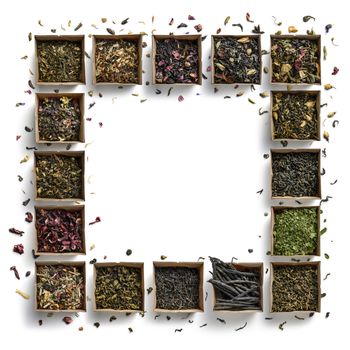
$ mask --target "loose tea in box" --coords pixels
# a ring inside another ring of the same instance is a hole
[[[84,76],[83,69],[84,71],[83,59],[84,61],[83,37],[78,40],[58,40],[42,39],[36,36],[38,72],[38,82],[51,83],[77,83],[81,82],[84,83]]]
[[[318,93],[313,93],[304,91],[306,92],[289,93],[287,92],[273,92],[272,97],[272,111],[273,133],[273,139],[284,139],[307,140],[319,140],[319,121],[318,98]]]
[[[292,152],[281,152],[271,151],[272,173],[272,197],[320,197],[319,151],[315,152],[302,151]]]
[[[307,264],[279,265],[273,264],[272,273],[272,312],[314,311],[319,311],[319,269],[317,264]]]
[[[36,189],[38,198],[63,199],[76,199],[83,198],[83,168],[82,163],[84,155],[83,154],[78,156],[55,153],[51,154],[40,154],[40,152],[35,152],[35,159],[36,165],[35,169],[36,173]]]
[[[155,266],[156,299],[156,309],[171,310],[195,310],[200,309],[200,274],[198,268],[179,266],[178,267],[172,266]]]
[[[131,39],[114,37],[110,38],[103,38],[95,37],[95,44],[94,52],[95,58],[95,83],[108,83],[131,84],[141,84],[141,72],[140,68],[141,62],[141,54],[140,52],[141,48],[139,44],[140,38]]]
[[[275,207],[273,210],[274,223],[273,224],[273,255],[291,256],[294,255],[313,255],[317,254],[318,248],[319,227],[318,220],[318,208],[314,207],[294,208],[281,208]]]
[[[121,265],[111,266],[95,265],[96,272],[95,287],[95,294],[96,310],[100,310],[107,309],[121,311],[143,311],[143,292],[142,271],[142,267],[125,266]]]
[[[84,265],[48,264],[37,264],[36,283],[37,310],[57,311],[62,310],[69,311],[80,310],[85,310],[85,274]]]
[[[272,73],[272,83],[306,84],[320,84],[321,80],[320,55],[320,36],[305,36],[301,37],[285,36],[271,36],[271,51]]]
[[[222,84],[234,84],[238,83],[255,84],[261,84],[261,61],[260,36],[245,36],[241,37],[233,36],[213,36],[213,47],[212,51],[213,59],[213,83]]]
[[[55,142],[60,141],[80,141],[81,127],[81,119],[80,99],[66,96],[40,98],[40,95],[38,98],[38,108],[37,112],[38,124],[39,141]]]
[[[58,253],[62,254],[67,253],[84,253],[85,249],[84,245],[82,209],[69,209],[69,210],[58,208],[44,208],[36,207],[36,217],[35,224],[37,232],[37,249],[38,253]]]
[[[155,49],[154,55],[155,57],[154,64],[155,84],[201,84],[200,57],[201,50],[200,49],[200,36],[193,36],[193,40],[189,37],[182,38],[170,37],[162,38],[159,36],[154,36],[154,41]]]
[[[213,271],[212,273],[212,277],[208,282],[212,284],[214,289],[215,301],[214,310],[219,311],[232,311],[255,310],[262,310],[262,285],[261,274],[262,264],[231,264],[225,263],[218,259],[210,257]]]

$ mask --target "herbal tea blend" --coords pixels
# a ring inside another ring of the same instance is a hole
[[[318,239],[318,215],[317,208],[274,208],[273,241],[273,251],[274,255],[290,256],[295,255],[313,255],[317,253]]]
[[[42,82],[52,83],[61,82],[63,83],[68,82],[82,82],[83,79],[82,74],[84,55],[82,45],[82,41],[58,40],[37,40],[37,52],[39,81]]]
[[[68,199],[79,198],[83,198],[83,178],[81,160],[82,157],[78,156],[71,156],[55,154],[49,155],[42,155],[36,154],[36,180],[37,194],[38,198]]]
[[[298,84],[302,83],[309,84],[318,84],[321,82],[320,71],[320,56],[319,41],[316,39],[307,39],[295,37],[287,38],[280,37],[282,38],[272,36],[271,41],[272,80],[273,83],[289,83]]]
[[[318,311],[319,298],[318,277],[318,270],[316,265],[274,265],[273,270],[272,295],[272,312],[312,311]]]
[[[59,97],[49,97],[41,99],[39,97],[38,110],[38,124],[39,140],[44,141],[79,141],[80,137],[81,119],[81,113],[79,99],[77,98],[70,98],[66,96]]]
[[[284,197],[288,196],[293,197],[319,197],[319,153],[303,151],[304,152],[293,152],[281,153],[272,151],[272,197]]]
[[[156,308],[170,310],[183,310],[198,309],[200,308],[199,301],[200,280],[198,268],[182,267],[156,267],[155,270],[156,294]]]
[[[214,310],[225,310],[229,311],[250,310],[262,310],[260,291],[261,292],[260,276],[259,267],[247,267],[240,271],[232,264],[227,264],[216,258],[210,257],[213,271],[212,273],[212,277],[208,282],[212,284],[215,291],[215,301]]]
[[[138,268],[126,266],[95,266],[96,270],[95,293],[96,309],[130,310],[138,311],[143,310],[143,298],[142,281],[141,268]]]
[[[36,285],[37,301],[37,309],[42,310],[81,310],[85,309],[85,279],[83,266],[53,265],[37,265]]]
[[[278,139],[316,140],[319,140],[319,130],[318,121],[319,117],[317,107],[317,95],[306,92],[299,93],[275,92],[273,94],[272,118],[273,124],[273,138]]]
[[[60,209],[56,209],[36,208],[36,219],[35,224],[37,232],[38,252],[53,253],[80,253],[84,251],[82,236],[83,232],[82,221],[82,213],[80,209],[75,211]]]
[[[214,83],[221,84],[230,84],[241,83],[260,84],[261,68],[260,37],[256,36],[237,37],[233,36],[213,36],[214,44],[213,64],[214,74]]]
[[[155,82],[162,84],[172,84],[176,83],[189,84],[200,84],[199,76],[202,74],[199,70],[199,62],[200,60],[198,42],[197,38],[193,40],[185,39],[167,38],[165,39],[155,38],[156,47],[155,50]]]
[[[96,83],[103,83],[138,84],[140,80],[139,73],[139,66],[142,62],[139,62],[139,51],[138,40],[122,39],[96,39],[95,57]]]

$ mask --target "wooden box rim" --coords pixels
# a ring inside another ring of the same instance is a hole
[[[293,312],[298,313],[321,312],[321,265],[320,261],[314,261],[310,262],[271,262],[270,265],[270,313],[280,314],[283,313],[289,314]],[[316,310],[308,310],[286,311],[272,311],[273,299],[273,284],[274,270],[274,266],[316,266],[317,270],[318,278],[317,285],[318,283],[318,299],[317,306]]]
[[[116,35],[93,35],[92,38],[92,81],[93,85],[110,86],[110,85],[115,86],[131,86],[142,85],[143,64],[142,59],[142,50],[143,50],[142,46],[143,34],[120,34]],[[139,62],[138,69],[138,83],[131,83],[109,82],[97,82],[96,79],[96,40],[104,40],[115,41],[123,39],[133,40],[137,41],[138,51],[138,58]]]
[[[49,143],[54,144],[80,144],[85,142],[85,93],[36,93],[35,96],[35,137],[36,143],[41,144],[45,144]],[[59,98],[65,96],[70,98],[79,100],[80,114],[80,127],[79,140],[67,141],[54,141],[44,140],[40,139],[39,130],[39,115],[38,111],[39,105],[40,100],[46,98],[54,98],[52,97]]]
[[[35,49],[35,65],[36,69],[35,76],[35,81],[37,85],[48,86],[65,86],[84,85],[86,84],[85,63],[85,35],[34,35]],[[82,53],[81,81],[73,82],[44,82],[39,80],[39,65],[37,47],[37,41],[60,41],[62,40],[69,41],[81,41]]]
[[[226,34],[223,35],[217,34],[211,36],[211,83],[215,85],[222,86],[242,85],[243,86],[258,85],[258,86],[262,85],[262,70],[263,72],[262,64],[262,60],[261,39],[261,34],[252,34],[242,35],[232,34],[234,35]],[[214,74],[215,76],[214,59],[215,50],[214,45],[214,38],[216,38],[217,37],[225,37],[240,38],[244,37],[253,38],[257,38],[258,40],[258,44],[259,50],[258,54],[260,58],[260,67],[259,65],[260,72],[259,76],[260,82],[258,83],[241,82],[225,83],[217,83],[216,84]]]
[[[157,313],[165,313],[180,314],[185,313],[204,312],[204,300],[203,296],[204,286],[204,262],[185,262],[163,261],[153,261],[153,276],[154,284],[153,288],[154,294],[154,304],[153,311]],[[161,309],[156,307],[157,298],[156,287],[156,267],[181,267],[194,268],[198,269],[199,273],[199,307],[195,309],[173,310],[165,309]]]
[[[292,206],[288,206],[283,205],[279,206],[272,206],[271,209],[271,226],[270,230],[271,248],[271,256],[276,257],[290,258],[297,257],[302,257],[300,258],[309,257],[320,256],[321,246],[321,239],[320,230],[321,232],[320,226],[321,228],[320,215],[321,209],[320,205],[310,205]],[[274,254],[274,238],[273,233],[275,221],[275,213],[277,210],[292,209],[313,209],[311,208],[315,208],[317,212],[317,245],[316,250],[314,254],[302,255],[298,254],[296,255],[280,255]]]
[[[295,86],[311,86],[316,85],[320,86],[321,84],[322,77],[321,70],[321,35],[317,35],[315,34],[311,35],[305,34],[285,34],[281,35],[271,34],[270,37],[270,84],[274,85]],[[271,51],[272,43],[272,39],[302,39],[317,40],[318,44],[319,53],[320,57],[319,56],[320,76],[320,81],[317,83],[294,83],[276,82],[272,82],[273,73],[272,66]]]
[[[71,256],[86,255],[86,246],[85,223],[85,205],[34,205],[34,213],[35,245],[35,254],[41,256]],[[82,252],[68,252],[64,253],[52,252],[44,252],[38,251],[38,235],[36,225],[37,210],[41,210],[39,209],[43,209],[50,210],[59,209],[69,211],[79,211],[81,214],[81,228],[82,226],[81,232],[82,248],[83,248]]]
[[[152,37],[152,84],[162,86],[201,86],[202,84],[202,34],[197,34],[175,35],[153,34]],[[156,62],[155,60],[156,52],[156,43],[158,39],[169,39],[171,38],[179,40],[197,41],[198,49],[198,83],[174,83],[170,84],[164,83],[158,83],[155,78],[156,72],[155,66]]]
[[[93,311],[101,313],[139,313],[145,311],[145,303],[144,280],[144,262],[102,262],[93,264]],[[141,281],[142,303],[142,308],[138,310],[133,310],[125,309],[121,310],[111,309],[103,309],[97,308],[96,303],[95,293],[96,289],[96,282],[97,272],[96,270],[100,267],[114,267],[116,266],[120,266],[136,268],[140,270],[141,274]]]
[[[36,201],[49,202],[49,201],[54,202],[74,202],[85,201],[85,151],[34,151],[34,197]],[[56,155],[61,156],[59,155],[67,156],[78,157],[81,159],[82,171],[81,192],[82,198],[62,198],[64,199],[56,198],[48,198],[38,197],[37,191],[36,170],[36,156],[49,156],[51,155]]]
[[[54,313],[68,313],[85,312],[87,311],[86,298],[86,265],[85,261],[68,261],[64,260],[66,261],[36,261],[35,264],[35,301],[34,299],[35,307],[35,311],[39,312]],[[82,272],[84,280],[84,308],[82,309],[77,309],[69,310],[71,309],[63,310],[40,309],[38,308],[37,297],[38,297],[37,292],[37,267],[39,266],[43,266],[48,265],[52,266],[56,265],[77,266],[82,267]]]
[[[321,149],[317,148],[281,148],[272,148],[274,149],[270,149],[270,159],[271,157],[270,166],[270,193],[269,195],[272,200],[276,199],[280,200],[289,199],[295,200],[299,199],[304,200],[318,200],[322,198],[321,191],[321,177],[320,173],[321,165]],[[272,180],[273,176],[272,165],[272,154],[274,153],[317,153],[318,155],[318,195],[316,196],[302,196],[298,197],[288,196],[273,196],[272,193]]]

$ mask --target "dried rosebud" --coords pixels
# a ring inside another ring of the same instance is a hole
[[[180,102],[184,101],[184,98],[181,94],[178,98],[179,103]]]
[[[195,28],[197,32],[201,32],[202,30],[202,25],[200,24],[198,24],[193,27]]]
[[[62,321],[66,323],[65,324],[69,325],[69,323],[70,325],[73,321],[72,317],[68,316],[64,316],[66,317],[63,317]]]
[[[13,252],[17,253],[21,255],[24,253],[24,246],[21,244],[17,244],[19,245],[14,245],[13,250]]]
[[[195,20],[195,17],[191,15],[188,15],[188,20]]]
[[[25,220],[26,222],[31,223],[33,221],[33,217],[32,213],[28,212],[24,213],[26,214]]]
[[[334,67],[333,70],[332,75],[336,75],[339,71],[340,70],[336,67]]]

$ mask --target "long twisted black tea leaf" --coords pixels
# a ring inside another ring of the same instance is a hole
[[[95,289],[96,309],[129,310],[143,310],[143,296],[141,276],[141,272],[140,268],[129,267],[125,266],[119,266],[101,267],[96,267],[96,282]]]
[[[213,271],[212,273],[212,277],[208,282],[212,284],[214,289],[215,289],[216,295],[214,310],[261,310],[260,299],[260,275],[257,268],[246,268],[245,271],[241,271],[235,268],[234,264],[227,264],[216,258],[210,257]]]
[[[318,307],[318,299],[319,295],[318,284],[318,274],[316,266],[274,266],[273,272],[272,295],[273,299],[272,308],[273,312],[307,311],[317,311]]]
[[[239,38],[227,36],[221,36],[217,37],[214,37],[214,55],[213,59],[214,67],[214,83],[225,84],[244,83],[259,84],[260,82],[261,66],[261,57],[258,37],[243,37]]]
[[[81,73],[82,69],[82,63],[84,58],[84,54],[82,48],[82,43],[79,41],[57,40],[59,41],[50,40],[48,41],[37,41],[37,51],[39,72],[39,81],[44,82],[80,82],[82,79]]]
[[[293,197],[314,196],[319,196],[319,162],[318,153],[308,152],[294,152],[282,153],[272,152],[272,197],[282,197],[289,196]]]
[[[198,269],[186,267],[156,267],[155,271],[156,293],[156,300],[157,308],[162,309],[174,310],[199,309],[199,284],[200,282]]]

